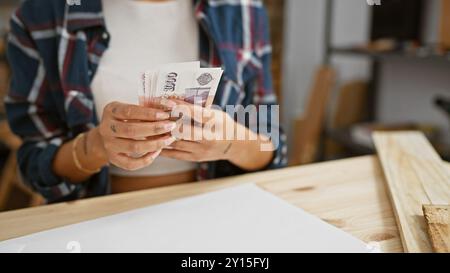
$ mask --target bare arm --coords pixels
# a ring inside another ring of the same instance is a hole
[[[204,125],[199,127],[188,122],[184,122],[180,128],[174,132],[179,140],[170,145],[171,149],[164,149],[160,155],[180,160],[199,162],[209,162],[223,160],[227,160],[243,170],[250,171],[254,171],[259,170],[267,166],[273,158],[274,153],[272,148],[268,151],[262,149],[263,145],[273,148],[273,145],[269,139],[253,132],[245,126],[234,121],[229,115],[222,111],[217,109],[209,109],[194,105],[181,101],[175,100],[178,105],[177,112],[181,112],[183,116]],[[203,137],[199,140],[194,137],[199,130],[203,132]],[[229,132],[235,136],[232,139],[228,138]],[[211,136],[218,136],[215,138],[205,137],[206,135]],[[214,123],[213,127],[207,126]],[[185,126],[189,130],[184,130]],[[239,137],[238,134],[244,134]]]
[[[234,141],[231,145],[228,153],[226,156],[227,160],[243,170],[252,171],[260,170],[268,165],[272,161],[274,153],[273,151],[264,151],[261,149],[262,145],[272,145],[271,142],[251,131],[247,127],[246,129],[248,135],[255,135],[252,137],[250,137],[246,140],[238,140]],[[254,141],[249,139],[259,139]]]
[[[77,143],[76,148],[74,145],[74,139],[62,145],[58,151],[53,162],[53,169],[56,175],[67,178],[70,181],[74,183],[79,183],[85,181],[96,172],[96,170],[108,164],[108,159],[102,143],[101,138],[98,132],[98,128],[94,128],[85,134]],[[73,159],[73,152],[76,153],[79,161],[86,170],[91,170],[91,173],[80,170],[76,165]]]

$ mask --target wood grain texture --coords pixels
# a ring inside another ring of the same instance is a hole
[[[423,208],[424,215],[428,226],[428,231],[433,249],[436,253],[450,253],[450,206],[442,206],[424,205]]]
[[[376,157],[364,157],[291,168],[216,180],[168,187],[82,200],[8,212],[0,213],[0,241],[54,228],[165,202],[202,193],[213,191],[247,183],[255,183],[267,191],[349,233],[366,242],[379,242],[381,249],[387,252],[402,252],[402,247],[393,212],[388,198],[381,168]]]
[[[402,240],[405,251],[410,252],[431,252],[432,248],[427,233],[427,226],[424,219],[422,209],[422,204],[443,205],[448,204],[450,199],[450,172],[445,167],[443,162],[422,133],[416,132],[406,132],[384,133],[378,132],[374,134],[374,139],[378,154],[382,164]]]

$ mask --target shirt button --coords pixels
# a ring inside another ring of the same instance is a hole
[[[106,38],[107,40],[109,36],[107,32],[103,32],[102,37],[102,38],[106,40]]]

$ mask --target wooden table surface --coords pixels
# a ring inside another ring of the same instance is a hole
[[[251,174],[235,177],[148,190],[89,199],[0,213],[0,241],[79,222],[181,198],[247,183],[253,183],[294,205],[355,236],[366,242],[379,242],[383,252],[402,252],[402,247],[392,208],[387,195],[384,178],[378,159],[372,156],[356,158],[329,162],[260,173]]]

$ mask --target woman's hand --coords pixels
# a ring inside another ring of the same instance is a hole
[[[233,137],[232,139],[226,139],[225,125],[228,124],[236,125],[235,121],[230,118],[227,114],[219,110],[208,109],[182,102],[177,102],[181,105],[187,107],[183,111],[183,121],[172,133],[177,140],[161,153],[162,156],[170,157],[176,159],[194,162],[203,162],[223,160],[231,160],[234,156],[235,150],[233,146],[238,146]],[[199,111],[202,113],[195,118],[188,113],[193,113]],[[190,120],[196,120],[193,122]]]
[[[109,162],[123,169],[130,171],[140,169],[149,165],[153,162],[160,153],[162,149],[172,144],[175,140],[169,133],[176,128],[176,123],[169,120],[170,114],[160,109],[144,107],[114,102],[107,105],[104,110],[102,120],[97,130],[103,144],[104,152]],[[169,100],[167,107],[173,106]]]
[[[172,113],[177,115],[182,112],[184,121],[180,127],[172,133],[178,139],[168,148],[163,150],[160,155],[180,160],[196,162],[205,162],[221,160],[228,160],[240,168],[252,171],[260,169],[268,165],[272,158],[274,152],[265,152],[261,151],[261,145],[269,143],[271,141],[251,131],[243,125],[239,124],[227,114],[221,110],[204,108],[200,106],[194,105],[181,101],[175,100],[178,106],[173,109]],[[185,122],[190,119],[193,122]],[[182,108],[178,110],[177,107]]]

